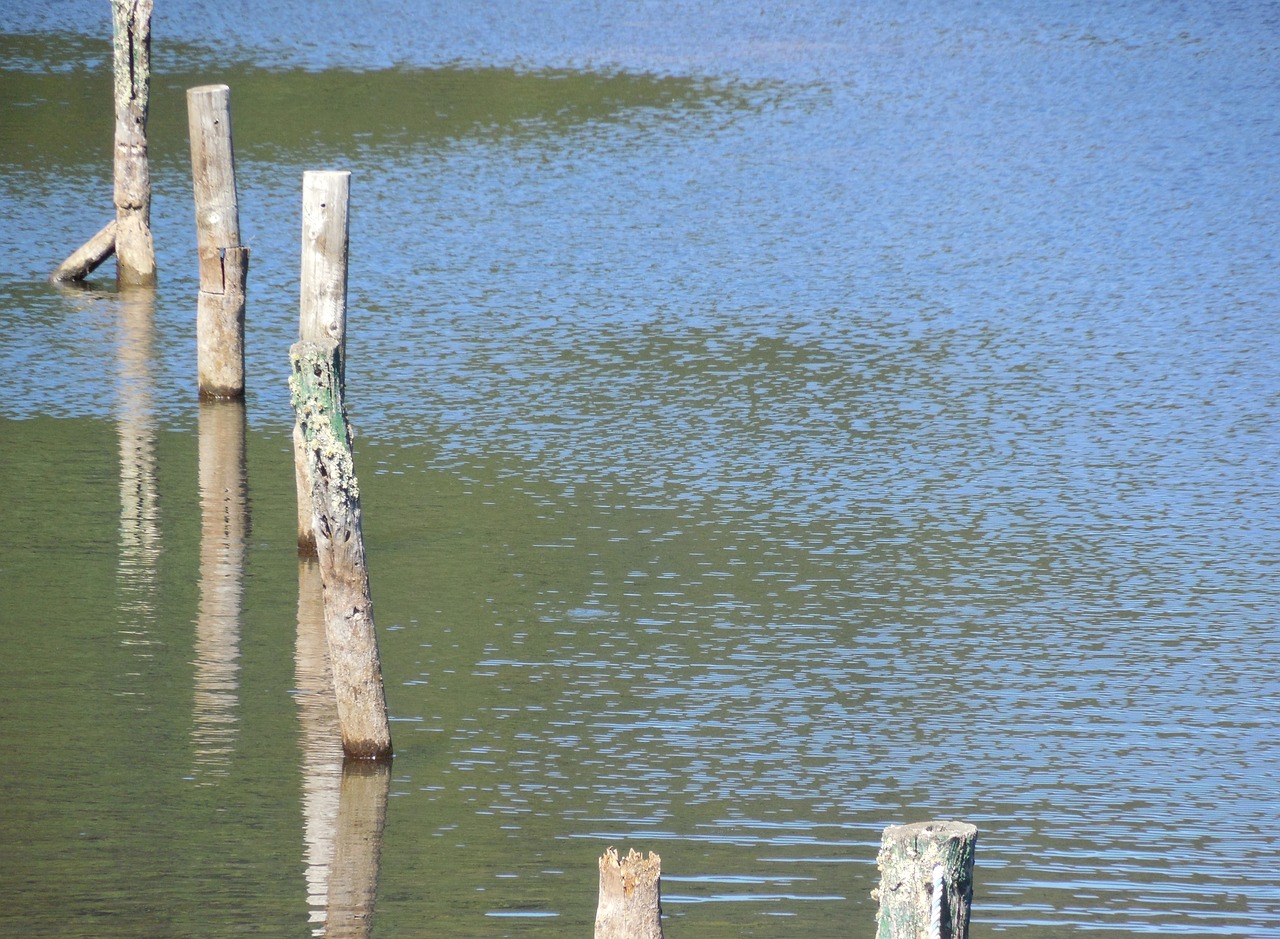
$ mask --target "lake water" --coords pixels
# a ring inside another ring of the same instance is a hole
[[[0,39],[0,457],[9,514],[0,539],[0,933],[29,936],[561,936],[590,934],[598,857],[610,844],[660,852],[668,937],[829,937],[873,934],[876,847],[886,824],[955,817],[979,826],[973,937],[1280,936],[1280,637],[1280,294],[1280,7],[1273,3],[885,2],[598,2],[159,4],[154,27],[151,144],[159,289],[120,295],[109,263],[86,290],[54,290],[44,277],[112,215],[109,5],[77,0],[7,9]],[[389,774],[341,774],[317,635],[316,573],[296,559],[286,351],[296,336],[301,172],[352,170],[348,393],[396,758]],[[194,386],[195,264],[184,89],[216,81],[231,85],[242,227],[251,250],[246,406],[198,404]]]

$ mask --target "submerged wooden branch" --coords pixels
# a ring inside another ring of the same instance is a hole
[[[116,253],[116,241],[117,221],[113,219],[88,241],[64,260],[50,276],[50,281],[56,283],[82,281],[100,265]]]
[[[340,352],[336,340],[302,341],[291,346],[293,373],[290,381],[293,405],[301,433],[310,483],[309,502],[323,587],[323,605],[344,754],[353,759],[390,759],[392,750],[361,525],[359,489],[351,454],[351,439],[344,406]]]

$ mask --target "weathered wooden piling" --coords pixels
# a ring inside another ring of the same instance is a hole
[[[300,322],[300,340],[335,339],[344,353],[347,307],[347,282],[349,242],[350,171],[306,171],[303,178],[303,200]]]
[[[118,267],[118,282],[122,285],[153,285],[156,281],[155,253],[150,224],[151,191],[148,154],[147,125],[149,108],[151,21],[154,0],[112,0],[115,123],[114,166],[114,199],[117,225],[115,245]]]
[[[322,581],[324,617],[345,756],[355,759],[390,759],[392,750],[362,532],[359,489],[352,458],[350,434],[344,404],[341,353],[337,341],[328,339],[320,341],[302,341],[291,346],[291,391],[310,482],[309,505]]]
[[[113,33],[114,158],[113,162],[115,219],[64,260],[49,277],[55,283],[82,280],[114,254],[117,258],[117,282],[122,286],[153,286],[156,281],[155,251],[150,226],[151,193],[147,133],[149,109],[151,21],[154,0],[111,0]]]
[[[620,858],[616,850],[610,846],[599,860],[599,897],[593,939],[662,939],[660,891],[661,858],[653,852],[646,859],[632,848],[625,858]]]
[[[245,290],[249,259],[249,249],[241,244],[230,105],[230,88],[225,85],[209,85],[188,89],[187,98],[200,282],[197,307],[198,390],[203,398],[239,398],[244,396],[244,336]]]
[[[341,361],[345,362],[345,344],[349,239],[349,207],[350,173],[346,171],[306,171],[303,179],[301,282],[299,339],[303,341],[331,339],[338,343]],[[296,479],[298,496],[298,547],[301,554],[308,555],[316,552],[309,505],[310,482],[306,475],[307,461],[302,457],[303,443],[300,425],[295,425],[294,435]]]
[[[930,821],[885,828],[877,861],[881,876],[879,888],[872,895],[878,899],[877,939],[968,939],[977,829],[971,824],[954,821]]]

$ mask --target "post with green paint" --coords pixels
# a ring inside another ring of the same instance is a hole
[[[879,900],[877,939],[968,939],[977,828],[971,824],[954,821],[931,821],[885,828],[877,861],[881,876],[879,888],[871,895]]]
[[[345,355],[349,229],[350,171],[304,171],[302,191],[301,276],[299,337],[301,341],[331,339],[338,343],[340,357]],[[307,502],[311,484],[305,475],[306,462],[302,455],[303,440],[300,427],[295,426],[294,439],[297,472],[298,510],[298,550],[302,556],[315,555],[316,549]]]
[[[330,653],[336,701],[345,757],[352,759],[390,760],[392,749],[362,531],[359,488],[352,457],[351,438],[345,410],[340,346],[336,340],[300,341],[291,347],[292,374],[290,382],[292,402],[301,434],[310,483],[309,504],[321,576],[326,637]]]

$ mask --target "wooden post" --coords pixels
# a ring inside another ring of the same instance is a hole
[[[114,200],[117,212],[116,253],[118,265],[118,282],[123,285],[153,285],[156,281],[155,255],[150,223],[150,181],[146,125],[149,111],[151,21],[154,0],[112,0],[115,122],[114,169]]]
[[[290,383],[293,406],[303,438],[311,485],[309,502],[322,581],[324,614],[344,755],[354,759],[390,759],[392,751],[362,533],[359,490],[352,459],[350,434],[343,401],[342,366],[338,342],[331,340],[298,342],[290,348],[293,371]]]
[[[599,860],[599,898],[593,939],[662,939],[660,892],[660,856],[652,852],[646,860],[632,848],[625,858],[620,859],[616,850],[611,846]]]
[[[879,900],[877,939],[968,939],[977,829],[971,824],[953,821],[932,821],[899,826],[889,826],[884,830],[877,864],[881,874],[880,886],[872,895]]]
[[[350,176],[349,171],[306,171],[303,180],[303,205],[300,328],[300,340],[335,339],[344,355],[347,306],[347,281],[349,238],[348,216],[349,212]]]
[[[249,258],[248,248],[241,246],[230,107],[230,89],[225,85],[205,85],[187,90],[189,129],[196,216],[200,284],[197,311],[198,389],[202,398],[241,398],[244,394],[244,335],[245,289]]]
[[[70,255],[50,276],[50,281],[56,283],[81,281],[115,253],[117,222],[113,219],[86,243]]]
[[[350,176],[349,171],[306,171],[303,179],[301,286],[299,339],[305,341],[334,340],[339,344],[340,361],[345,362],[345,342],[349,237],[348,223]],[[304,443],[300,425],[295,425],[294,435],[296,480],[298,496],[298,547],[301,555],[315,554],[316,547],[309,505],[311,484],[306,474],[309,463],[302,455]]]

